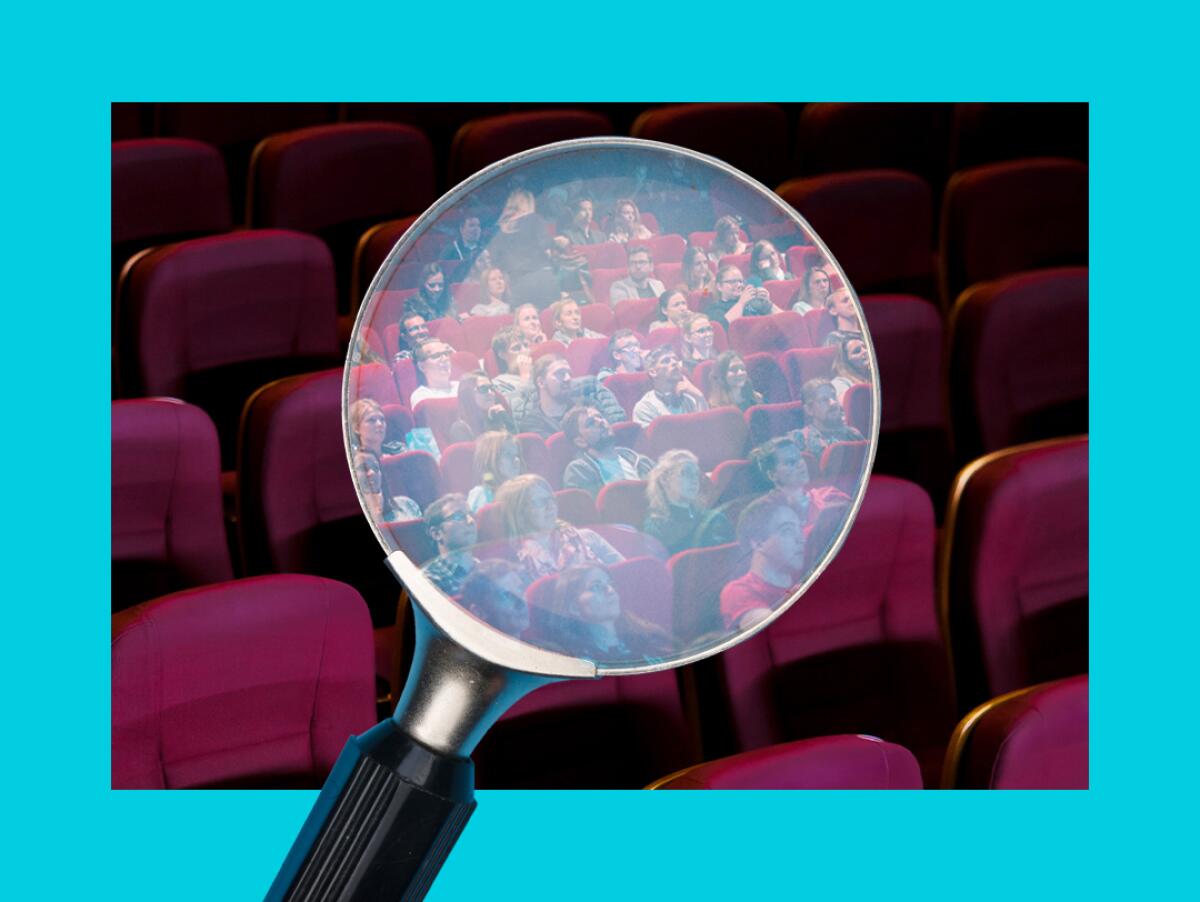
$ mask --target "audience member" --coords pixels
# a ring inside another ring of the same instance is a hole
[[[654,464],[651,459],[629,448],[617,446],[612,426],[596,408],[577,406],[570,409],[561,420],[566,440],[575,448],[576,456],[565,468],[562,483],[564,487],[584,489],[595,498],[603,486],[613,481],[646,479]]]
[[[826,313],[817,321],[814,340],[824,345],[834,345],[852,337],[861,338],[862,330],[858,309],[848,289],[843,288],[829,294],[826,304]]]
[[[497,390],[490,377],[481,371],[474,371],[463,375],[457,391],[459,419],[450,426],[449,436],[450,442],[462,442],[471,441],[488,430],[500,430],[515,433],[516,427],[510,410],[503,396]]]
[[[398,344],[398,350],[395,356],[395,360],[409,359],[413,358],[416,348],[430,337],[425,317],[419,313],[406,311],[402,315],[399,323]]]
[[[495,266],[483,271],[480,278],[481,294],[480,302],[472,306],[469,312],[473,316],[497,316],[506,315],[511,312],[511,300],[507,280],[503,271]]]
[[[491,346],[499,374],[492,384],[510,401],[510,407],[515,396],[530,387],[533,362],[530,353],[530,344],[516,325],[499,328],[492,339]]]
[[[652,662],[665,658],[671,651],[670,639],[663,630],[622,610],[621,599],[607,571],[602,566],[582,565],[565,569],[556,579],[550,615],[542,618],[543,630],[549,643],[558,647],[566,654],[600,662]]]
[[[773,243],[768,240],[762,240],[755,242],[751,251],[750,268],[750,273],[747,279],[747,283],[758,286],[767,281],[779,281],[793,278],[792,274],[788,272],[784,266],[780,255]]]
[[[624,328],[615,331],[610,337],[608,345],[609,364],[601,368],[597,375],[597,379],[602,381],[615,373],[634,373],[644,371],[644,354],[638,335],[632,329]]]
[[[635,202],[627,198],[617,200],[614,209],[614,213],[609,225],[610,236],[609,240],[626,243],[632,240],[642,240],[652,237],[653,233],[641,220],[641,214]]]
[[[693,312],[689,309],[687,292],[680,288],[671,288],[666,290],[659,296],[658,307],[658,317],[649,324],[649,331],[671,326],[680,327],[683,320]]]
[[[580,338],[600,338],[605,337],[600,333],[583,326],[582,315],[579,304],[574,299],[565,299],[556,302],[550,306],[552,319],[555,329],[552,339],[569,345],[573,341]]]
[[[573,245],[588,245],[604,243],[608,240],[608,236],[601,231],[593,220],[594,208],[592,200],[586,197],[579,197],[569,207],[571,220],[561,232]]]
[[[705,311],[711,320],[719,323],[727,330],[730,322],[744,315],[749,315],[753,312],[770,313],[773,309],[766,289],[747,284],[738,266],[729,265],[719,269],[716,282],[717,288],[716,299]]]
[[[581,304],[589,304],[593,302],[591,287],[591,275],[587,257],[563,235],[553,237],[550,248],[551,267],[558,286],[560,299],[573,299]]]
[[[499,631],[518,638],[530,627],[530,610],[523,594],[524,587],[521,571],[513,562],[497,559],[480,561],[472,573],[463,583],[461,589],[461,603],[470,613]]]
[[[354,472],[360,495],[367,510],[376,521],[391,522],[419,519],[421,515],[420,506],[412,499],[403,495],[392,495],[386,484],[380,459],[374,452],[361,449],[354,452]]]
[[[429,505],[425,513],[426,530],[438,548],[438,556],[424,565],[422,569],[426,576],[447,595],[455,595],[459,593],[465,580],[479,563],[472,551],[477,539],[476,522],[464,496],[456,493],[442,496]]]
[[[466,277],[476,259],[484,249],[480,216],[472,211],[466,211],[459,222],[457,237],[443,249],[439,259],[445,262],[453,281],[461,281]]]
[[[513,293],[516,297],[534,304],[540,309],[560,297],[557,281],[551,268],[550,255],[551,239],[547,221],[536,212],[536,204],[533,196],[528,190],[518,189],[509,194],[499,219],[498,230],[488,246],[492,262],[508,275]]]
[[[710,407],[735,406],[744,411],[754,405],[763,403],[763,395],[756,390],[751,382],[745,361],[736,351],[726,351],[716,357],[709,379],[708,401]]]
[[[571,407],[581,404],[597,407],[611,424],[625,420],[624,410],[612,392],[598,383],[594,377],[588,375],[573,380],[569,364],[563,356],[555,354],[545,354],[534,363],[532,374],[532,386],[517,397],[514,403],[514,412],[519,431],[536,433],[546,438],[562,429],[562,418]]]
[[[514,324],[521,332],[531,347],[547,340],[547,338],[542,329],[538,308],[532,304],[523,304],[516,309],[514,316]]]
[[[621,301],[639,298],[658,298],[666,288],[662,282],[653,277],[653,261],[651,253],[645,246],[633,244],[627,247],[627,277],[613,282],[610,287],[610,303],[614,305]]]
[[[440,263],[432,262],[422,268],[418,282],[418,293],[408,298],[403,309],[405,317],[414,314],[422,316],[426,322],[445,317],[458,318],[453,310],[445,275]]]
[[[715,358],[715,329],[709,318],[702,314],[688,314],[680,323],[682,352],[681,361],[686,371],[691,374],[700,363]]]
[[[590,529],[578,528],[558,518],[557,504],[550,486],[542,477],[532,474],[523,474],[507,481],[498,490],[496,499],[506,532],[524,572],[527,583],[547,574],[559,572],[569,567],[584,564],[613,564],[625,559],[607,541]]]
[[[688,292],[700,292],[706,296],[715,293],[715,276],[707,254],[704,249],[690,244],[685,250],[682,265],[682,272]]]
[[[731,541],[733,533],[732,527],[722,511],[709,509],[701,491],[702,476],[697,457],[690,451],[678,449],[665,452],[648,475],[647,488],[648,513],[642,531],[660,540],[671,555],[690,548],[713,546]]]
[[[802,278],[802,285],[791,298],[791,309],[795,312],[803,314],[815,309],[825,309],[830,291],[830,280],[822,262],[809,264]]]
[[[850,333],[837,343],[837,354],[833,367],[834,378],[830,381],[836,391],[839,403],[843,400],[845,393],[852,385],[872,382],[872,370],[866,342]]]
[[[716,234],[710,246],[708,254],[711,261],[715,264],[719,264],[720,259],[725,256],[746,254],[750,249],[746,242],[742,241],[739,233],[740,229],[738,218],[731,216],[722,216],[716,222],[714,227]]]
[[[834,486],[812,486],[808,464],[796,439],[791,436],[781,436],[769,440],[751,452],[751,460],[772,485],[775,491],[797,514],[802,524],[808,529],[815,525],[823,512],[828,509],[837,509],[840,515],[851,501],[850,497]]]
[[[802,385],[801,394],[807,425],[792,433],[803,451],[812,455],[819,462],[823,453],[828,446],[837,442],[860,441],[865,438],[858,430],[845,424],[843,407],[838,400],[835,388],[827,379],[812,379]]]
[[[678,355],[670,345],[662,345],[651,350],[646,357],[645,365],[653,386],[636,404],[633,413],[633,420],[643,425],[648,425],[660,416],[690,413],[708,409],[707,401],[701,391],[685,375],[683,366]]]
[[[504,482],[522,474],[522,461],[518,442],[512,433],[503,431],[484,432],[476,441],[474,456],[474,467],[477,483],[468,494],[467,499],[470,510],[474,512],[494,501],[496,491]]]
[[[416,368],[422,384],[412,392],[409,406],[415,408],[421,401],[436,398],[452,398],[457,396],[459,384],[451,379],[451,362],[452,348],[447,344],[437,339],[431,339],[418,346],[415,354]]]
[[[372,398],[360,398],[351,404],[349,411],[350,439],[352,449],[357,450],[361,448],[380,457],[384,454],[396,454],[404,452],[406,448],[402,441],[386,441],[387,421],[382,406]]]
[[[754,501],[744,509],[739,519],[737,531],[739,541],[752,557],[746,574],[726,585],[720,595],[720,609],[726,629],[746,630],[767,619],[775,608],[788,597],[802,574],[805,566],[805,534],[801,523],[795,512],[775,492]]]

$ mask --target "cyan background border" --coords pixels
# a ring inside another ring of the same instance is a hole
[[[12,331],[1,362],[8,415],[6,577],[6,800],[10,898],[255,899],[265,891],[314,797],[308,793],[112,793],[108,789],[109,250],[109,101],[187,100],[740,100],[1085,100],[1091,102],[1092,582],[1092,789],[1085,793],[480,793],[480,807],[430,895],[433,900],[472,898],[571,899],[909,895],[964,898],[1075,897],[1103,890],[1153,897],[1182,880],[1181,863],[1195,852],[1190,804],[1195,713],[1176,706],[1170,691],[1194,683],[1195,592],[1174,588],[1170,568],[1190,544],[1194,492],[1173,470],[1195,463],[1190,399],[1170,412],[1168,386],[1191,398],[1181,362],[1189,359],[1196,293],[1175,262],[1194,257],[1193,104],[1170,97],[1193,68],[1192,28],[1152,4],[1124,10],[1063,11],[1039,2],[976,9],[949,3],[919,14],[911,5],[859,4],[841,10],[793,5],[665,10],[598,3],[547,8],[450,5],[419,13],[402,6],[260,10],[245,4],[217,4],[8,14],[4,73],[5,308]],[[1123,347],[1132,333],[1143,343],[1133,355]]]

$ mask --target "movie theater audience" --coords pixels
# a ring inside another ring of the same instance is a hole
[[[493,384],[509,401],[510,408],[515,396],[530,386],[533,364],[528,341],[516,326],[507,326],[499,328],[492,339],[491,347],[500,374],[493,380]]]
[[[420,315],[426,322],[445,317],[458,318],[453,309],[446,277],[440,263],[432,262],[422,268],[418,282],[418,293],[408,298],[405,304],[404,311],[405,316],[412,314]]]
[[[802,283],[791,299],[791,309],[795,312],[803,314],[815,309],[825,309],[830,292],[830,281],[824,262],[814,262],[807,267],[802,277]]]
[[[480,282],[481,297],[480,302],[472,306],[469,312],[473,316],[499,316],[509,314],[512,310],[509,290],[506,276],[502,270],[496,267],[491,267],[484,270],[481,275]]]
[[[615,373],[633,373],[642,372],[644,368],[644,354],[639,337],[632,329],[622,328],[613,332],[608,343],[609,363],[601,368],[597,374],[597,379],[602,381]]]
[[[687,292],[680,288],[669,288],[660,295],[657,308],[657,317],[649,324],[649,332],[666,327],[681,327],[683,320],[691,314],[688,302]]]

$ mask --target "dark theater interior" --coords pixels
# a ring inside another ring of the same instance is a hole
[[[866,316],[880,396],[877,451],[861,506],[839,553],[800,599],[764,629],[723,653],[667,671],[555,683],[526,696],[495,724],[472,755],[483,789],[1088,789],[1088,195],[1087,103],[711,103],[705,104],[113,103],[112,112],[112,788],[320,788],[345,742],[393,712],[413,653],[413,616],[361,509],[342,429],[343,373],[382,416],[376,460],[387,491],[413,507],[391,520],[400,544],[418,565],[444,554],[446,528],[433,518],[447,495],[469,497],[480,540],[502,541],[501,507],[485,427],[470,423],[459,394],[425,394],[428,348],[446,345],[455,386],[512,376],[499,338],[522,330],[506,303],[491,316],[490,268],[455,245],[464,237],[427,231],[385,287],[398,304],[386,330],[355,332],[355,319],[392,247],[439,197],[483,168],[524,150],[571,139],[625,135],[709,154],[752,177],[796,210],[826,245]],[[634,224],[623,223],[623,195],[598,191],[588,198],[597,242],[563,238],[584,272],[580,298],[536,305],[529,356],[557,355],[615,399],[615,440],[649,461],[685,450],[698,465],[704,503],[736,520],[749,492],[767,492],[759,449],[804,427],[813,410],[805,388],[841,375],[840,414],[865,437],[872,427],[871,394],[838,369],[852,342],[831,345],[815,324],[830,317],[842,278],[828,268],[824,300],[811,305],[811,275],[829,261],[767,222],[738,219],[730,252],[719,251],[721,201],[679,217],[639,196]],[[643,590],[683,607],[719,612],[734,537],[672,552],[669,540],[626,549],[617,539],[649,520],[645,473],[584,491],[567,478],[576,443],[571,422],[555,433],[508,428],[522,468],[550,488],[562,519],[621,548],[623,559],[606,570],[621,598]],[[781,270],[760,283],[784,320],[799,324],[783,346],[764,325],[775,314],[712,324],[714,363],[695,366],[696,384],[711,385],[720,358],[745,360],[752,398],[643,425],[634,411],[650,377],[611,370],[617,332],[686,352],[686,332],[703,317],[685,268],[697,247],[705,280],[756,261],[760,244]],[[651,250],[655,277],[692,305],[667,316],[667,292],[611,302],[637,247]],[[861,466],[867,441],[804,456],[815,487],[839,487],[839,450]],[[450,311],[421,318],[429,338],[409,342],[409,315],[435,275]],[[561,337],[564,304],[580,311],[583,338]],[[502,210],[482,205],[473,216],[484,235],[494,232]],[[532,610],[549,589],[536,580],[524,595]],[[578,227],[560,216],[555,235]]]

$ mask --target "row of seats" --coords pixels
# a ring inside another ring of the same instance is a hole
[[[939,300],[946,309],[970,284],[1025,270],[1063,265],[1087,265],[1087,165],[1072,159],[1036,158],[984,165],[957,172],[947,185],[935,238],[934,191],[919,175],[891,168],[804,177],[781,184],[777,193],[802,214],[830,248],[859,293],[902,292]],[[327,126],[275,136],[258,147],[251,167],[247,224],[252,228],[291,228],[320,236],[332,250],[343,313],[354,308],[388,252],[418,214],[434,199],[431,148],[423,133],[408,126],[374,123]],[[226,200],[224,163],[215,147],[184,139],[168,138],[115,143],[112,148],[114,273],[138,249],[179,239],[228,231],[234,220]],[[624,267],[621,245],[584,247],[598,282],[604,270]],[[686,241],[683,235],[662,235],[648,241],[659,264],[679,263]],[[803,242],[794,225],[749,226],[749,239],[768,236],[786,245]],[[415,262],[437,259],[448,237],[429,234],[409,259]],[[408,288],[417,274],[399,271],[394,288]],[[804,260],[790,260],[791,272],[801,276]],[[705,233],[694,233],[687,240],[703,243]]]
[[[735,703],[721,733],[742,749],[796,737],[793,730],[868,731],[902,742],[921,758],[930,781],[950,731],[956,686],[960,707],[1035,682],[1086,670],[1087,522],[1087,443],[1085,439],[1046,443],[984,460],[961,476],[948,524],[941,596],[934,602],[934,519],[928,496],[912,483],[876,476],[843,551],[796,608],[770,628],[710,664]],[[316,376],[278,384],[258,398],[246,433],[247,467],[240,510],[248,573],[301,572],[340,578],[395,602],[397,591],[357,503],[336,426],[319,431],[340,398],[336,379]],[[228,578],[230,570],[221,524],[212,430],[199,413],[177,402],[140,401],[114,405],[114,573],[146,568],[161,578],[150,594]],[[711,611],[737,545],[684,551],[667,562],[670,590],[655,597],[685,599],[689,609]],[[165,420],[155,450],[131,457],[128,423],[146,413]],[[156,474],[128,462],[161,459],[163,487],[149,491]],[[779,699],[803,699],[788,716],[766,714]],[[201,480],[195,459],[208,431],[207,478]],[[948,673],[943,627],[953,639],[955,680]],[[640,566],[643,579],[666,579],[651,561]],[[413,557],[429,557],[428,537],[414,531],[427,546]],[[646,556],[645,544],[621,549]]]

